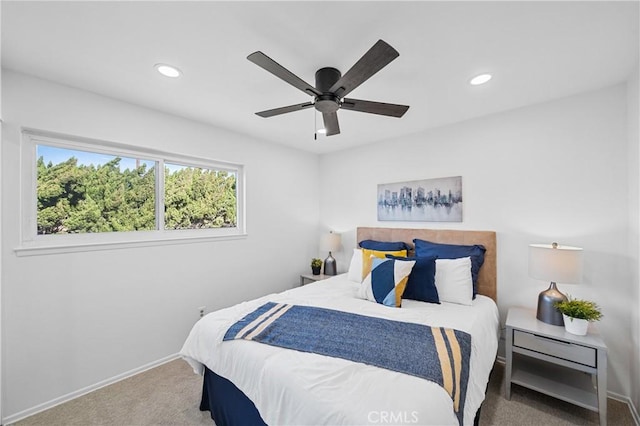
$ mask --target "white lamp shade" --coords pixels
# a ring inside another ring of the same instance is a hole
[[[320,249],[323,251],[336,252],[340,249],[341,245],[341,235],[333,233],[329,233],[322,235],[320,243]]]
[[[529,247],[529,276],[533,278],[550,282],[570,284],[576,284],[580,283],[582,274],[582,255],[583,251],[581,248],[557,245],[556,247],[550,244],[531,244]]]

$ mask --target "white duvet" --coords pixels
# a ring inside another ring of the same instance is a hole
[[[469,381],[464,409],[464,424],[473,424],[475,413],[483,401],[488,378],[496,356],[499,332],[499,314],[496,304],[489,298],[478,295],[471,306],[443,303],[439,305],[403,299],[402,308],[393,308],[356,298],[360,284],[350,281],[345,274],[277,294],[273,294],[208,314],[194,325],[180,353],[192,366],[197,374],[203,374],[203,364],[217,374],[230,380],[248,397],[253,401],[264,421],[270,425],[320,425],[413,424],[458,425],[451,398],[445,390],[435,383],[416,377],[346,360],[281,348],[244,340],[222,341],[225,332],[234,323],[268,301],[322,307],[389,319],[457,329],[472,334],[472,346]]]

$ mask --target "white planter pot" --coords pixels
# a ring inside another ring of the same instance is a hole
[[[565,329],[568,332],[577,335],[586,335],[588,327],[589,322],[587,320],[574,318],[568,316],[563,314]]]

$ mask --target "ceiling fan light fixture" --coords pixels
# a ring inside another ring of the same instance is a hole
[[[321,68],[315,72],[316,87],[312,86],[260,51],[252,52],[247,59],[292,86],[313,97],[313,101],[257,112],[256,115],[265,118],[309,108],[313,108],[322,114],[325,131],[315,130],[314,135],[320,133],[329,136],[340,134],[340,130],[337,112],[342,109],[399,118],[408,110],[410,106],[347,98],[347,95],[399,56],[399,52],[382,40],[378,40],[343,76],[338,69],[330,67]]]
[[[181,76],[182,72],[177,68],[173,66],[165,64],[159,63],[154,66],[159,73],[167,77],[172,78],[177,78]]]
[[[320,134],[326,134],[326,132],[327,132],[325,128],[319,128],[321,129],[317,129],[317,133]]]
[[[487,83],[492,78],[492,74],[485,73],[476,76],[471,79],[469,83],[472,85],[481,85]]]

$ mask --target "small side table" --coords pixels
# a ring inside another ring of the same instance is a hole
[[[535,311],[522,308],[509,308],[506,324],[506,352],[505,389],[506,399],[510,399],[512,382],[520,385],[599,413],[600,425],[606,426],[607,398],[607,347],[600,337],[594,324],[590,323],[588,334],[584,336],[579,336],[566,332],[564,327],[551,325],[537,320]]]
[[[300,286],[302,286],[309,283],[322,280],[327,279],[332,277],[332,275],[323,275],[325,274],[314,275],[309,273],[307,274],[301,274],[300,277]]]

